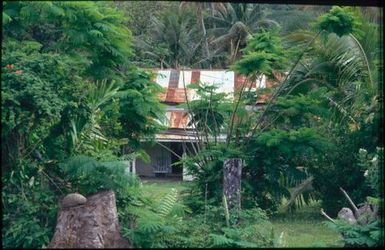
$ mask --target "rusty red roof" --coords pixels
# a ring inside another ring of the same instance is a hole
[[[197,84],[201,83],[210,84],[214,84],[218,86],[218,92],[228,93],[230,96],[244,84],[250,85],[250,82],[246,82],[247,79],[243,76],[237,74],[233,71],[227,70],[200,70],[196,69],[186,70],[182,70],[168,69],[164,70],[160,69],[151,69],[155,74],[155,82],[164,88],[165,92],[160,95],[161,101],[167,103],[182,103],[186,102],[186,96],[190,101],[196,98],[194,89],[185,88],[190,84]],[[267,87],[268,88],[273,86],[275,82],[263,76],[251,84],[252,89],[263,88]],[[264,103],[266,99],[266,96],[255,102],[257,103]]]
[[[250,85],[250,82],[247,82],[245,77],[237,74],[233,71],[222,69],[207,70],[199,69],[178,70],[172,69],[151,69],[151,71],[155,73],[155,82],[165,89],[164,93],[160,94],[160,98],[162,102],[170,104],[177,104],[186,103],[186,96],[189,101],[197,98],[194,89],[186,88],[189,84],[197,84],[201,83],[210,84],[214,84],[218,86],[217,91],[226,93],[232,96],[235,90],[239,90],[242,85],[245,84]],[[166,115],[168,119],[168,125],[169,129],[192,129],[188,126],[189,118],[186,111],[182,109],[171,109],[166,111]],[[275,84],[275,82],[263,76],[261,78],[251,84],[252,89],[263,88],[270,88]],[[264,104],[271,95],[267,93],[258,95],[256,102],[256,104]],[[277,79],[281,79],[281,75],[277,75]],[[166,136],[164,137],[168,139],[172,139]]]

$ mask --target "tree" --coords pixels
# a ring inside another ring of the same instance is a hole
[[[119,76],[118,65],[128,64],[131,53],[131,48],[126,43],[131,40],[131,32],[123,25],[124,19],[123,13],[105,6],[101,3],[81,2],[41,2],[32,4],[27,2],[7,2],[2,12],[8,13],[11,20],[4,28],[3,32],[4,38],[11,37],[20,40],[34,40],[42,44],[42,50],[48,52],[53,52],[66,53],[76,58],[83,63],[86,70],[87,77],[94,79],[102,79],[108,76]]]
[[[222,50],[226,50],[228,53],[228,64],[231,64],[241,57],[239,52],[246,44],[247,38],[253,33],[265,28],[278,25],[275,21],[265,18],[263,7],[257,4],[237,3],[226,3],[226,8],[215,11],[213,16],[208,17],[208,21],[215,23],[215,28],[212,28],[208,31],[211,37],[210,42]]]
[[[184,66],[189,67],[199,64],[201,60],[204,61],[200,55],[200,50],[203,40],[199,38],[199,30],[194,21],[194,18],[188,10],[184,9],[179,9],[175,10],[168,10],[159,17],[152,17],[150,36],[148,41],[136,40],[135,46],[143,51],[144,55],[155,60],[159,63],[161,68],[165,67],[170,68],[179,68]],[[154,47],[156,48],[154,52]]]
[[[203,51],[202,56],[205,58],[211,58],[213,52],[210,52],[210,48],[208,40],[207,30],[205,22],[205,16],[207,9],[211,10],[212,13],[216,10],[225,8],[225,5],[222,3],[218,3],[212,2],[214,3],[194,2],[181,2],[180,7],[189,6],[189,5],[196,10],[197,24],[198,26],[201,30],[204,41],[204,46],[202,46]],[[210,68],[211,68],[211,63],[209,64]]]
[[[116,159],[120,156],[119,147],[122,139],[131,146],[132,151],[137,148],[138,138],[142,136],[149,136],[157,130],[162,112],[157,96],[159,89],[152,81],[149,73],[138,69],[131,64],[131,33],[125,26],[125,19],[121,12],[102,2],[21,2],[13,1],[3,3],[4,21],[2,51],[2,143],[2,178],[4,185],[4,226],[2,232],[5,247],[41,247],[47,244],[53,231],[56,209],[56,200],[68,190],[74,182],[67,182],[68,175],[61,171],[58,164],[74,154],[83,153],[102,159]],[[117,129],[120,125],[128,127],[127,132]],[[89,186],[94,180],[94,174],[89,177]],[[107,131],[111,126],[115,130]]]
[[[192,173],[196,174],[201,190],[207,185],[207,192],[210,197],[220,200],[224,194],[230,208],[240,209],[240,199],[232,199],[241,193],[240,176],[250,174],[248,169],[245,174],[242,169],[243,161],[248,160],[249,155],[243,152],[253,152],[249,147],[251,138],[247,138],[253,129],[254,122],[261,118],[260,112],[252,108],[247,110],[247,105],[254,104],[257,93],[252,92],[251,83],[263,75],[273,75],[274,70],[284,69],[284,54],[277,31],[267,32],[263,31],[254,35],[245,49],[244,57],[231,67],[242,75],[247,76],[246,80],[234,94],[234,99],[227,99],[224,94],[215,93],[216,86],[199,86],[196,93],[201,97],[187,104],[192,116],[191,124],[196,128],[200,143],[198,154],[187,160],[186,164],[188,164]],[[224,190],[218,190],[217,183],[223,183]],[[223,135],[226,135],[226,141],[223,143]]]
[[[358,153],[359,148],[366,148],[373,152],[379,142],[377,136],[380,119],[377,86],[381,85],[382,80],[376,74],[381,71],[381,66],[375,63],[377,57],[370,51],[374,48],[380,49],[378,28],[361,17],[357,9],[333,7],[330,13],[319,18],[320,23],[318,27],[327,29],[332,32],[336,31],[340,36],[333,33],[325,33],[314,42],[305,58],[304,63],[294,71],[289,82],[290,86],[295,86],[291,94],[295,95],[311,93],[316,89],[322,87],[328,91],[322,98],[327,102],[330,112],[330,116],[323,116],[324,130],[325,135],[334,145],[340,145],[339,150],[329,152],[327,157],[321,157],[318,164],[312,166],[308,169],[315,177],[314,186],[320,193],[325,208],[333,215],[343,206],[344,200],[330,194],[341,185],[352,195],[354,200],[362,200],[369,191],[365,184],[361,169],[358,165],[356,157],[352,157],[352,152]],[[309,41],[313,35],[303,32],[300,34],[296,33],[289,36],[294,41],[300,42]],[[363,39],[368,46],[362,46],[358,39]],[[370,38],[364,36],[362,32],[372,34]],[[371,48],[367,52],[364,48]]]

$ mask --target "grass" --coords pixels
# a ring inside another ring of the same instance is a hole
[[[310,205],[292,213],[286,212],[279,212],[270,218],[272,224],[275,232],[279,235],[284,232],[285,247],[295,247],[297,248],[302,247],[306,248],[313,247],[343,247],[340,236],[324,224],[325,220],[320,214],[320,205],[317,201],[310,204]],[[143,180],[143,189],[146,194],[155,199],[158,200],[163,197],[169,192],[171,188],[175,188],[179,191],[187,189],[191,184],[187,182],[177,181],[169,182],[165,181]]]
[[[155,200],[159,200],[170,192],[171,188],[174,188],[179,192],[188,188],[190,184],[189,182],[177,181],[169,181],[171,182],[163,181],[147,180],[142,180],[143,185],[142,190],[150,197]]]
[[[323,223],[327,220],[320,214],[320,202],[312,202],[310,205],[303,208],[292,213],[288,212],[280,212],[272,217],[271,220],[274,230],[277,234],[284,232],[287,247],[343,247],[343,243],[341,241],[341,236],[329,228]]]

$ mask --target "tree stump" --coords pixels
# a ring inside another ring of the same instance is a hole
[[[242,164],[242,160],[238,158],[232,158],[224,160],[224,169],[223,167],[224,172],[223,191],[226,198],[229,210],[233,208],[239,208],[240,210],[241,204],[241,182]]]
[[[115,194],[111,191],[103,191],[88,197],[86,203],[78,205],[67,207],[63,203],[64,199],[59,202],[61,206],[59,211],[54,235],[48,247],[49,248],[131,248],[131,247],[128,241],[121,237],[117,214]]]

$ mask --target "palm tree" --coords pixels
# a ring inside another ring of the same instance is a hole
[[[204,57],[209,58],[212,54],[210,53],[210,49],[208,41],[207,31],[204,15],[205,15],[207,10],[211,10],[211,15],[213,15],[214,11],[220,9],[224,10],[226,6],[222,3],[210,2],[212,3],[204,2],[181,2],[180,7],[182,8],[191,7],[195,9],[196,10],[197,24],[198,26],[201,30],[203,38],[204,44],[203,49],[204,49],[203,53]],[[211,65],[210,63],[210,67],[211,69]]]
[[[240,57],[240,50],[246,45],[246,41],[249,36],[261,29],[273,26],[278,26],[278,23],[272,20],[266,18],[262,6],[257,4],[237,3],[226,3],[225,8],[216,10],[214,12],[214,16],[208,17],[208,20],[212,22],[215,26],[209,30],[211,37],[211,43],[220,50],[226,50],[229,54],[229,63],[232,63]]]
[[[169,67],[178,68],[184,66],[190,67],[198,62],[200,58],[199,48],[201,48],[203,40],[200,35],[197,27],[194,21],[193,16],[184,9],[178,9],[177,11],[169,10],[159,17],[153,17],[151,21],[152,22],[150,30],[150,41],[144,41],[139,38],[134,39],[135,47],[142,49],[146,55],[158,61],[161,67]]]
[[[368,107],[374,105],[378,81],[376,81],[376,70],[371,70],[375,65],[379,53],[373,49],[379,49],[379,32],[378,27],[369,25],[364,28],[366,33],[371,35],[358,39],[355,34],[350,33],[340,37],[333,33],[318,37],[312,45],[307,55],[302,62],[291,75],[288,84],[291,93],[299,93],[308,91],[310,89],[321,87],[326,87],[331,95],[326,97],[336,113],[335,117],[339,122],[347,118],[350,123],[357,125],[357,120]],[[287,36],[288,41],[291,45],[302,44],[311,40],[314,36],[314,32],[302,30],[291,34]]]

